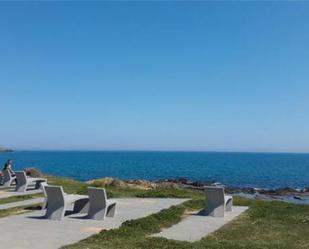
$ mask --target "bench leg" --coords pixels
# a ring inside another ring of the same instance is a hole
[[[42,204],[41,210],[43,210],[47,208],[47,199],[45,198],[43,203]]]
[[[45,218],[53,220],[59,220],[59,221],[63,219],[65,214],[65,206],[55,203],[54,205],[48,205],[46,210],[45,217]]]
[[[25,192],[27,190],[27,186],[28,184],[27,183],[21,184],[19,184],[18,181],[15,189],[15,191],[20,192]]]
[[[12,179],[3,183],[3,186],[8,187],[10,187],[11,186],[13,181],[15,181],[15,179]]]
[[[81,200],[77,200],[74,204],[73,212],[76,213],[87,213],[89,209],[89,199],[79,199]]]
[[[45,182],[47,181],[36,181],[35,185],[35,189],[40,189],[41,187],[41,183]]]
[[[228,200],[226,204],[225,211],[232,211],[232,207],[233,199],[229,199],[231,200]]]
[[[109,205],[107,208],[106,216],[109,217],[114,217],[116,209],[116,203],[112,203],[114,204]]]
[[[3,183],[3,186],[8,187],[11,185],[11,181],[7,181]]]
[[[98,207],[99,206],[95,207],[94,207],[90,205],[87,218],[97,220],[104,220],[106,216],[107,208],[105,207],[106,208]]]
[[[215,206],[208,203],[206,209],[205,207],[204,214],[205,216],[220,217],[224,217],[224,204],[220,205],[217,205]]]

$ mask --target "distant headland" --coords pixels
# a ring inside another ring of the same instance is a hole
[[[3,152],[13,152],[14,150],[8,148],[2,147],[0,147],[0,153]]]

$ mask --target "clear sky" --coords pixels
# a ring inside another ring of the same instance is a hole
[[[309,153],[309,2],[132,2],[65,2],[0,2],[0,95],[1,99],[0,122],[0,145],[20,149],[94,149],[171,150],[284,151]]]

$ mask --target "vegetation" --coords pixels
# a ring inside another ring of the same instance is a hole
[[[70,194],[72,193],[79,194],[83,194],[87,192],[87,187],[90,186],[86,183],[74,180],[67,178],[51,176],[46,176],[48,184],[53,185],[59,186],[63,186],[65,192]]]
[[[34,194],[36,195],[31,195],[15,196],[5,198],[1,198],[0,200],[0,204],[5,204],[15,202],[27,200],[35,198],[40,197],[43,195],[41,194]]]
[[[27,206],[22,206],[14,208],[4,209],[5,210],[0,210],[0,218],[6,217],[7,216],[14,215],[22,213],[31,211],[34,209],[40,208],[40,206],[38,205],[31,205]],[[36,198],[41,197],[42,197],[42,194],[36,194],[32,195],[15,196],[4,198],[2,198],[0,200],[0,205],[5,204],[22,201]]]
[[[31,205],[29,206],[24,206],[13,208],[6,209],[2,210],[0,210],[0,218],[3,218],[9,216],[23,213],[28,212],[35,210],[41,209],[42,208],[38,205]]]
[[[17,208],[12,208],[8,209],[0,210],[0,218],[6,217],[12,215],[18,214],[21,213],[26,212],[28,211],[23,208],[25,207],[19,207]]]
[[[166,197],[175,198],[203,198],[202,194],[198,192],[173,188],[162,188],[147,190],[132,188],[123,187],[105,186],[106,191],[109,198],[132,197],[155,198],[168,198]],[[69,193],[86,194],[87,192],[87,187],[92,186],[97,186],[94,184],[89,184],[70,179],[66,178],[54,177],[48,176],[48,183],[52,185],[56,185],[63,186],[65,192]]]

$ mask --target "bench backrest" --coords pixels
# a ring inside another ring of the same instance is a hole
[[[16,179],[19,186],[26,184],[27,180],[27,177],[25,172],[23,171],[17,171],[15,172],[16,176]]]
[[[208,186],[204,188],[204,192],[208,203],[219,204],[224,204],[225,200],[224,199],[224,188],[222,187],[212,186]]]
[[[107,196],[106,193],[105,189],[103,188],[88,187],[89,202],[92,204],[90,206],[94,205],[99,206],[106,207]]]
[[[48,205],[57,206],[63,206],[65,201],[64,192],[62,187],[61,186],[57,186],[45,185],[47,186],[43,186],[44,190],[44,191],[46,194]]]
[[[3,183],[4,178],[2,170],[0,170],[0,185],[4,184]]]

